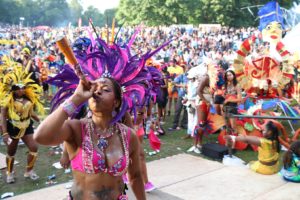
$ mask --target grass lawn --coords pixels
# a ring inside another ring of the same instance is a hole
[[[64,169],[57,169],[52,166],[52,164],[59,161],[61,155],[59,150],[57,148],[41,146],[39,148],[39,152],[38,159],[35,166],[35,170],[40,177],[40,179],[36,181],[32,181],[24,178],[23,175],[25,168],[27,155],[26,157],[27,150],[28,151],[25,145],[20,145],[16,155],[16,159],[20,163],[14,167],[16,174],[16,182],[13,184],[6,184],[5,181],[6,176],[5,173],[5,169],[1,170],[0,191],[0,195],[6,192],[13,192],[17,195],[23,193],[50,186],[46,184],[48,176],[55,174],[56,175],[55,184],[63,183],[72,180],[72,174],[70,173],[66,174]],[[192,144],[192,139],[180,139],[186,134],[186,130],[182,130],[178,131],[168,132],[165,136],[160,136],[162,143],[161,151],[158,154],[150,156],[148,153],[152,151],[149,146],[149,143],[147,139],[144,140],[144,147],[147,157],[146,155],[147,162],[186,152],[186,151]],[[251,160],[256,160],[257,154],[250,149],[243,151],[237,152],[234,154],[247,162]],[[216,141],[217,134],[204,137],[204,143]],[[173,116],[167,118],[167,122],[163,127],[167,130],[171,125],[172,120]],[[0,148],[0,153],[6,154],[6,148],[2,145]],[[203,155],[199,155],[192,153],[190,153],[196,156],[200,156],[203,157]],[[288,130],[288,132],[290,127],[286,126]]]

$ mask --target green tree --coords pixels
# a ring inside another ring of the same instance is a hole
[[[148,25],[159,25],[182,24],[217,23],[222,25],[238,27],[243,26],[253,26],[258,24],[257,16],[258,6],[251,9],[253,12],[253,16],[248,10],[248,6],[263,5],[270,0],[259,1],[261,0],[121,0],[117,12],[117,20],[125,19],[128,24],[138,24],[142,22]],[[290,8],[292,4],[292,0],[286,0],[285,2],[280,2],[282,7]]]
[[[112,24],[112,22],[115,17],[117,10],[116,8],[111,8],[113,9],[106,9],[104,12],[105,21],[108,26],[111,26]]]
[[[0,3],[0,22],[5,23],[13,24],[17,24],[19,23],[19,19],[21,16],[17,13],[22,9],[22,5],[18,1],[14,0],[1,0]]]
[[[259,21],[257,15],[259,5],[263,5],[270,0],[121,0],[117,9],[109,9],[104,12],[104,16],[97,8],[89,7],[84,13],[82,8],[83,0],[0,0],[0,23],[19,24],[21,16],[25,18],[24,25],[37,26],[37,25],[64,26],[71,22],[75,25],[79,17],[82,15],[83,25],[88,25],[88,19],[92,18],[94,22],[97,26],[104,26],[106,23],[106,15],[108,19],[108,25],[111,25],[113,16],[116,16],[117,21],[121,23],[125,22],[130,25],[140,24],[142,22],[147,25],[154,26],[160,25],[183,24],[218,23],[223,25],[236,27],[247,26],[257,26]],[[283,1],[279,1],[281,7],[288,9],[292,6],[294,0],[287,0]],[[248,9],[252,6],[250,12]]]
[[[77,26],[78,20],[82,15],[83,9],[81,0],[72,0],[69,2],[70,16],[72,24]]]
[[[36,16],[37,16],[36,21],[37,19],[37,25],[61,26],[66,26],[70,21],[70,12],[67,1],[65,0],[36,0],[37,4],[39,8],[39,10]]]
[[[90,17],[92,19],[95,26],[103,27],[105,25],[105,21],[104,16],[102,13],[100,13],[98,9],[92,6],[89,6],[85,12],[84,13],[82,17],[83,26],[84,25],[89,25],[89,21]]]
[[[124,21],[129,24],[136,24],[140,22],[136,22],[137,14],[138,14],[137,9],[141,8],[140,7],[137,3],[138,3],[137,0],[120,0],[119,6],[116,15],[116,19],[117,17],[118,21]]]

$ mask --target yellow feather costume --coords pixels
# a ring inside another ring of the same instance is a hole
[[[16,62],[13,61],[9,56],[5,55],[1,58],[2,64],[0,66],[0,78],[4,78],[2,77],[8,72],[6,71],[13,70],[14,68],[21,67],[23,66],[20,63]]]
[[[23,68],[18,66],[4,76],[2,82],[0,86],[0,95],[1,97],[0,102],[0,106],[8,108],[8,116],[14,126],[20,129],[20,132],[16,138],[19,138],[23,136],[30,122],[30,115],[33,110],[36,110],[40,114],[44,114],[44,109],[42,104],[40,98],[43,92],[42,87],[37,84],[30,78],[30,74],[24,72]],[[13,92],[12,87],[15,86],[24,87],[25,91],[25,95],[31,103],[23,105],[18,102],[14,100]]]

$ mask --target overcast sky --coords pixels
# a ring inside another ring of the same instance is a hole
[[[112,8],[116,8],[118,5],[120,0],[82,0],[82,5],[85,10],[87,9],[87,7],[91,5],[99,9],[102,13],[107,9]]]

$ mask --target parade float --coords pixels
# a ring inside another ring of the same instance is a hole
[[[281,131],[280,142],[287,149],[291,141],[298,139],[299,131],[295,131],[294,127],[297,121],[288,119],[297,119],[299,116],[299,72],[300,68],[299,61],[299,53],[297,48],[287,48],[296,46],[291,44],[292,40],[285,26],[284,14],[277,1],[271,1],[260,8],[258,14],[260,22],[259,29],[261,32],[261,38],[252,36],[245,40],[243,42],[237,53],[233,66],[239,84],[243,91],[243,101],[239,109],[239,114],[249,116],[237,118],[238,134],[244,134],[249,135],[262,136],[262,131],[266,123],[271,119]],[[287,120],[291,130],[291,134],[287,133],[285,128],[282,124],[283,120]],[[241,150],[246,148],[248,144],[237,143],[235,148]],[[223,137],[226,132],[222,131],[219,136],[218,139],[221,144],[225,144]],[[288,39],[285,41],[283,37],[283,33]],[[289,33],[294,34],[293,28]],[[258,147],[252,146],[256,151]],[[258,42],[262,40],[261,44]]]

